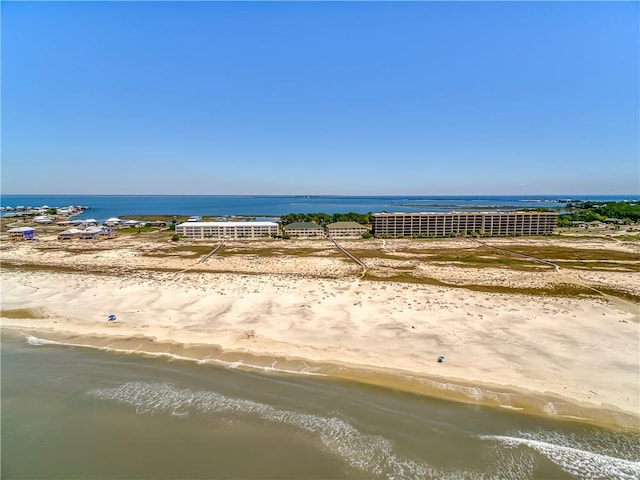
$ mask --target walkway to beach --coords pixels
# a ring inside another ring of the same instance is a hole
[[[363,269],[361,276],[364,276],[367,270],[367,267],[365,263],[361,260],[356,257],[338,243],[334,238],[330,237],[329,238],[340,251],[347,256],[357,264]]]
[[[212,251],[201,257],[198,260],[195,264],[180,271],[176,272],[176,277],[183,273],[184,273],[190,270],[195,266],[204,262],[214,254],[225,244],[222,240],[221,242],[214,247]]]
[[[216,245],[212,251],[202,257],[198,260],[197,264],[203,263],[219,250],[224,244],[222,240],[218,245]]]
[[[531,260],[554,267],[555,271],[561,274],[563,280],[570,284],[577,285],[595,292],[614,303],[625,309],[631,309],[631,311],[637,311],[637,305],[623,298],[608,294],[591,286],[582,280],[579,274],[576,274],[576,278],[565,270],[561,272],[561,267],[554,262],[530,255],[524,254],[507,249],[495,246],[479,240],[475,238],[470,238],[475,242],[487,247],[491,248],[511,254],[531,259]],[[640,314],[635,314],[632,320],[640,324]]]
[[[519,256],[530,259],[534,261],[548,265],[554,267],[558,272],[560,268],[556,263],[537,257],[517,252],[507,249],[495,246],[481,241],[476,238],[471,238],[469,239],[477,243],[486,247],[492,248],[496,250],[508,253],[514,255]]]

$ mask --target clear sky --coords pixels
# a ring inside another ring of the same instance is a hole
[[[329,2],[307,3],[281,2],[139,2],[2,2],[2,193],[135,194],[617,194],[640,193],[639,2],[446,2]]]

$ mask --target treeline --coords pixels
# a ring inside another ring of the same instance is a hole
[[[314,222],[321,226],[324,226],[328,224],[343,221],[353,221],[363,225],[368,225],[371,223],[372,213],[361,214],[353,212],[343,213],[335,213],[331,215],[319,212],[320,213],[289,213],[280,217],[280,223],[284,226],[296,222]]]
[[[558,224],[561,226],[568,226],[571,222],[576,221],[586,222],[597,221],[603,222],[608,219],[616,219],[628,224],[640,222],[640,203],[636,202],[600,202],[586,201],[569,203],[567,207],[572,212],[560,215]]]

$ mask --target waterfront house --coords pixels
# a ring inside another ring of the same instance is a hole
[[[324,236],[324,231],[321,226],[313,222],[294,222],[289,224],[284,227],[284,232],[291,237],[302,238],[320,238]]]
[[[113,238],[115,235],[113,228],[109,227],[99,227],[89,227],[84,230],[79,234],[78,238],[83,239],[96,240],[100,239]]]
[[[361,238],[363,234],[367,232],[368,228],[362,225],[352,221],[345,221],[341,222],[337,222],[326,225],[328,236],[332,238]]]
[[[31,227],[17,227],[9,230],[8,233],[10,239],[15,240],[34,240],[35,236],[35,229]]]
[[[36,216],[33,221],[37,224],[42,225],[52,224],[53,223],[53,219],[47,216]]]
[[[80,238],[83,232],[84,231],[79,229],[73,228],[65,230],[58,235],[58,240],[70,240],[76,238]]]
[[[145,226],[146,222],[139,220],[128,220],[121,223],[120,226],[127,228],[140,228]]]
[[[112,218],[107,219],[104,223],[105,226],[114,227],[119,225],[122,221],[122,220],[116,217],[112,217]]]

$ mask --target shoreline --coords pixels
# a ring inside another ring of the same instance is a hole
[[[150,337],[140,336],[136,337],[81,335],[71,332],[2,325],[1,330],[16,338],[21,338],[33,346],[56,346],[76,348],[87,348],[120,355],[136,355],[149,358],[165,358],[169,361],[181,361],[195,363],[199,365],[258,372],[273,375],[305,375],[357,383],[405,392],[437,399],[511,410],[520,414],[548,417],[563,421],[583,423],[619,431],[640,432],[640,417],[614,408],[607,408],[546,392],[531,391],[509,385],[496,385],[470,382],[462,379],[430,375],[420,375],[416,372],[372,367],[364,365],[319,362],[301,358],[271,356],[265,353],[225,350],[214,344],[184,344],[173,341],[157,341]]]
[[[210,355],[244,368],[256,361],[256,367],[267,371],[274,360],[299,374],[305,361],[309,370],[333,377],[459,401],[488,405],[620,429],[640,431],[638,365],[639,332],[635,304],[624,305],[594,297],[568,298],[481,292],[431,285],[344,278],[311,278],[288,274],[197,272],[152,272],[141,270],[138,276],[116,270],[135,258],[131,252],[119,259],[117,251],[105,252],[116,268],[114,273],[2,270],[2,327],[26,331],[36,337],[91,340],[94,349],[117,343],[130,352],[147,350],[150,355],[181,353],[197,362]],[[323,262],[351,267],[341,259],[323,258]],[[117,313],[118,322],[106,322],[108,313]],[[319,266],[301,256],[297,263]],[[446,356],[444,364],[435,363],[438,355]],[[223,265],[225,259],[213,259]]]
[[[344,241],[343,246],[367,265],[366,273],[328,241],[229,241],[212,255],[213,244],[169,241],[165,235],[151,234],[100,242],[59,242],[54,237],[35,243],[1,242],[1,327],[22,329],[35,337],[62,338],[71,344],[80,337],[97,349],[116,343],[125,351],[175,355],[199,362],[214,361],[230,368],[250,368],[273,372],[274,365],[289,374],[314,373],[437,397],[640,432],[640,244],[603,239],[491,239],[489,246],[465,239]],[[553,261],[557,268],[535,262],[533,257]],[[117,315],[117,322],[106,321],[109,314]]]

